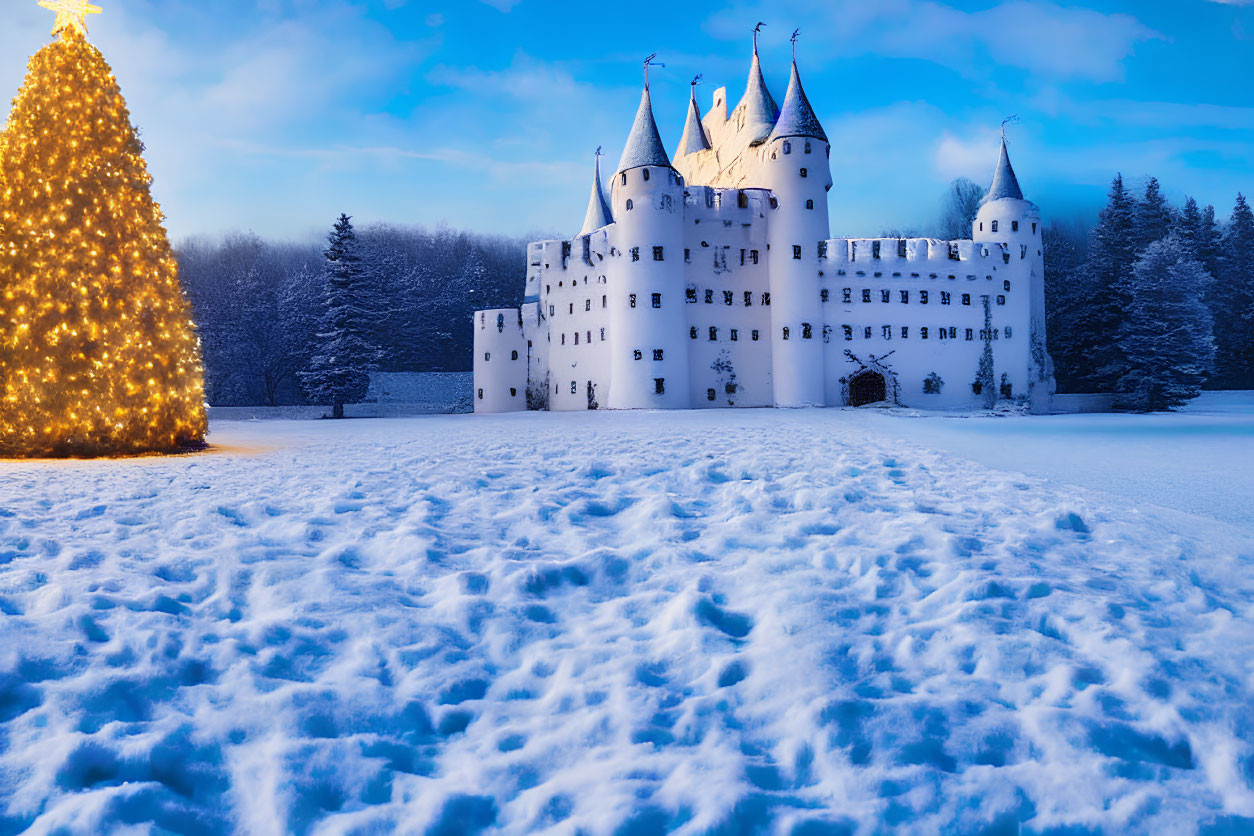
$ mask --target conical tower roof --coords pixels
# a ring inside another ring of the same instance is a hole
[[[579,233],[580,236],[587,235],[613,223],[611,210],[603,190],[599,164],[600,154],[599,148],[595,158],[594,171],[594,179],[589,204],[582,228]]]
[[[744,125],[752,144],[759,144],[769,137],[779,116],[779,109],[766,84],[762,71],[755,40],[754,50],[746,92],[737,108],[745,107]]]
[[[784,137],[800,137],[815,138],[827,142],[827,137],[806,95],[800,79],[795,59],[792,64],[790,81],[779,117],[770,136],[771,140]]]
[[[1005,198],[1023,200],[1024,197],[1009,158],[1005,138],[1003,137],[998,165],[990,189],[982,201],[982,204]]]
[[[646,83],[638,111],[618,168],[619,172],[645,166],[671,167],[670,160],[664,148],[653,114],[649,87]]]
[[[694,82],[684,131],[681,140],[677,156],[683,156],[688,154],[711,149],[710,143],[705,131],[695,93],[696,89],[696,82]]]

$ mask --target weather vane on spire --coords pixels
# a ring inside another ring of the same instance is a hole
[[[691,82],[691,87],[694,88],[701,83],[703,78],[703,74],[697,74]]]
[[[758,22],[753,31],[753,45],[754,53],[756,54],[758,50],[758,38],[762,27],[768,25],[764,22]]]
[[[598,146],[594,154],[594,158],[598,158],[604,156],[602,146]]]
[[[102,12],[101,8],[91,4],[85,0],[39,0],[39,6],[56,12],[56,18],[52,32],[53,36],[64,35],[68,32],[76,32],[85,38],[87,34],[85,19],[87,14],[98,14]]]
[[[798,27],[792,34],[790,41],[792,45],[792,54],[794,63],[796,59],[796,47],[800,34],[800,30]]]
[[[1001,134],[1003,141],[1006,139],[1006,129],[1007,125],[1019,122],[1019,115],[1011,115],[1003,120],[1001,124]]]
[[[655,61],[658,53],[654,53],[647,57],[644,62],[645,88],[649,89],[649,70],[651,66],[655,66],[664,68],[667,65]]]

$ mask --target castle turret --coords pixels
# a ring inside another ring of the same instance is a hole
[[[677,157],[708,150],[712,147],[703,125],[700,111],[696,98],[696,87],[702,77],[698,76],[691,84],[691,94],[684,131],[681,139]]]
[[[587,235],[612,223],[612,214],[603,190],[599,162],[601,155],[601,149],[597,148],[594,160],[594,180],[588,207],[583,225],[579,233],[580,236]]]
[[[732,117],[740,120],[739,129],[744,132],[751,145],[757,145],[765,142],[770,135],[780,111],[767,86],[762,71],[758,51],[758,35],[762,23],[754,30],[753,43],[753,52],[750,71],[745,92]]]
[[[827,194],[832,185],[829,161],[830,144],[804,92],[794,56],[789,85],[780,115],[765,139],[763,163],[764,178],[774,197],[769,226],[773,380],[776,406],[787,407],[823,405],[826,399],[824,382],[823,325],[819,281],[819,244],[830,236]]]
[[[616,221],[617,250],[612,254],[607,272],[610,311],[611,375],[609,405],[611,409],[690,408],[691,402],[683,266],[683,232],[684,184],[667,157],[653,116],[646,64],[646,80],[641,102],[612,186],[612,213]]]
[[[1018,263],[1028,278],[1028,288],[1016,288],[1012,285],[1004,295],[1007,301],[1008,315],[1021,311],[1021,325],[1027,329],[1029,339],[1025,344],[1029,371],[1026,383],[1029,401],[1034,411],[1044,412],[1049,410],[1055,385],[1052,361],[1047,351],[1045,313],[1044,269],[1041,214],[1039,208],[1025,198],[1009,157],[1006,141],[1003,135],[998,162],[990,189],[982,201],[973,226],[973,241],[1006,245],[1008,265]]]

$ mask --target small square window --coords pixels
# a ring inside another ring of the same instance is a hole
[[[1006,303],[1006,297],[1003,295],[998,295],[996,298],[996,304],[1003,307]]]
[[[664,260],[664,248],[661,246],[653,246],[653,257],[654,261],[660,262]]]
[[[923,340],[927,340],[929,337],[929,329],[926,327],[920,327],[920,338]]]
[[[759,341],[760,337],[760,330],[754,329],[751,334],[752,341]]]
[[[653,360],[656,362],[660,362],[664,360],[664,350],[660,349],[653,349]]]
[[[865,303],[870,303],[872,300],[872,291],[868,288],[864,288],[862,291],[862,301]]]
[[[825,304],[829,302],[830,298],[830,291],[827,289],[822,289],[820,293],[820,297],[821,303]]]
[[[800,175],[803,179],[804,178],[808,177],[808,172],[807,168],[801,168],[800,171]]]
[[[641,350],[638,349],[633,351],[633,359],[637,361],[642,360],[643,355]]]
[[[715,389],[709,388],[707,391],[707,400],[711,402],[715,401],[717,394]]]
[[[971,306],[971,294],[962,294],[962,306]]]

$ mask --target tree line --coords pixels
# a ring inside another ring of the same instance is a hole
[[[192,239],[177,248],[180,275],[200,331],[206,370],[206,393],[210,404],[226,406],[331,403],[315,397],[300,376],[327,347],[327,295],[334,281],[337,246],[344,247],[343,229],[333,230],[326,245],[272,242],[253,234],[231,234],[220,240]],[[360,316],[363,345],[370,345],[370,369],[393,372],[470,371],[472,359],[471,315],[477,309],[519,306],[525,284],[524,240],[452,230],[376,225],[352,231],[355,271],[350,294]]]

